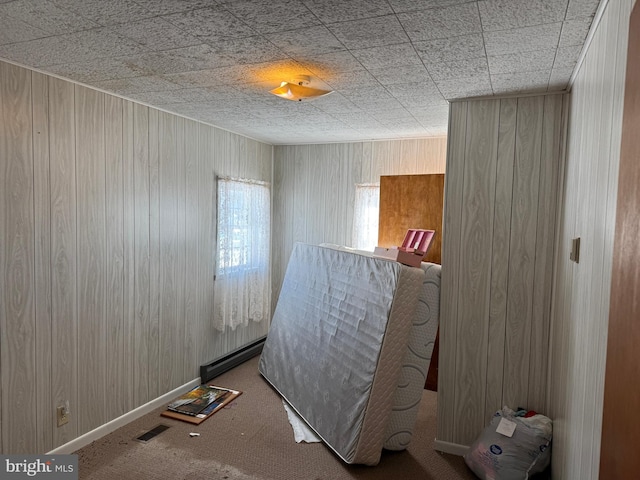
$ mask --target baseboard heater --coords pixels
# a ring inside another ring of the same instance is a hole
[[[222,357],[209,363],[200,366],[200,375],[202,385],[207,382],[255,356],[261,353],[266,339],[266,335],[246,345],[234,350]]]

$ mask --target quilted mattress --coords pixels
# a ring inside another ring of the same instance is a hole
[[[407,344],[424,275],[424,271],[394,262],[327,248],[296,243],[290,259],[270,329],[259,364],[259,371],[264,377],[336,454],[346,462],[373,465],[379,462],[392,409],[392,404],[401,373],[401,364],[407,352]]]
[[[438,327],[439,320],[440,300],[441,266],[433,263],[423,262],[421,267],[425,274],[419,296],[416,312],[412,320],[412,326],[409,336],[409,347],[402,362],[401,372],[392,404],[392,410],[384,437],[384,449],[398,451],[406,448],[412,439],[413,431],[428,372]],[[321,244],[326,247],[372,257],[373,253],[334,244]]]

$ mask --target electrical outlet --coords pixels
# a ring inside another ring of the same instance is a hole
[[[69,419],[69,414],[66,407],[64,406],[58,406],[56,410],[57,412],[57,427],[60,427],[68,423]]]

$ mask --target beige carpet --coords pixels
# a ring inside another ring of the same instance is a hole
[[[219,411],[198,426],[160,416],[162,407],[78,451],[80,479],[93,480],[159,479],[288,480],[339,480],[344,479],[387,480],[474,479],[474,475],[468,470],[461,457],[435,452],[432,447],[436,425],[436,393],[425,390],[412,442],[405,452],[384,452],[380,464],[375,467],[346,465],[322,443],[308,444],[296,444],[280,397],[257,372],[258,356],[213,380],[213,384],[243,391],[242,395],[226,408]],[[145,444],[134,439],[159,424],[164,424],[171,427]],[[200,433],[200,437],[189,437],[190,432]]]

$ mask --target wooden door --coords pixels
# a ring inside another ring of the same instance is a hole
[[[441,264],[441,249],[444,179],[444,174],[417,175],[380,176],[380,208],[378,246],[391,247],[401,245],[409,228],[422,229],[435,230],[436,234],[424,261]]]
[[[637,384],[640,377],[640,358],[637,353],[640,343],[640,140],[637,133],[640,123],[640,2],[637,2],[631,14],[624,105],[622,138],[614,245],[606,368],[600,467],[600,478],[605,479],[637,478],[640,471],[640,456],[637,449],[640,444],[640,391]]]

